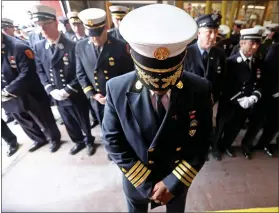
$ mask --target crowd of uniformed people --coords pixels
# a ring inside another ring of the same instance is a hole
[[[185,12],[173,6],[156,4],[130,11],[126,6],[111,6],[110,10],[114,28],[108,29],[106,12],[98,8],[90,8],[79,12],[71,11],[64,17],[57,18],[55,9],[47,6],[37,5],[30,9],[30,18],[35,26],[35,30],[24,27],[19,27],[22,33],[15,32],[13,21],[7,18],[2,18],[1,50],[2,64],[1,76],[2,107],[8,115],[15,119],[33,143],[28,151],[32,152],[49,143],[51,152],[56,152],[60,146],[61,135],[51,110],[52,105],[56,106],[70,138],[74,145],[69,154],[73,155],[86,148],[88,155],[92,155],[96,152],[95,139],[91,132],[90,114],[96,124],[102,125],[103,140],[108,154],[108,158],[116,163],[124,174],[124,190],[127,197],[129,211],[146,211],[141,199],[151,201],[153,206],[168,204],[169,208],[179,212],[185,204],[185,199],[180,183],[189,187],[192,180],[204,163],[210,145],[214,159],[221,160],[222,152],[234,158],[235,152],[232,145],[241,129],[245,128],[246,132],[241,143],[242,152],[246,159],[251,159],[254,148],[262,148],[267,155],[273,157],[273,151],[269,146],[278,131],[278,70],[279,29],[277,23],[245,29],[245,21],[235,20],[231,33],[228,26],[220,24],[222,16],[218,14],[206,14],[194,19]],[[14,155],[18,148],[17,138],[2,119],[2,137],[8,144],[8,156]],[[166,176],[162,183],[158,182],[152,190],[147,178],[159,180],[161,176]],[[168,175],[168,170],[162,169],[164,163],[175,169]],[[262,133],[256,145],[254,143],[257,133],[262,129]],[[178,195],[183,195],[174,201],[169,205],[168,201]],[[218,108],[216,118],[211,114],[214,107]],[[152,170],[157,171],[151,178],[150,174]]]

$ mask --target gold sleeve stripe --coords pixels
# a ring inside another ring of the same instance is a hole
[[[151,170],[147,170],[145,174],[141,177],[139,181],[134,184],[135,187],[137,187],[141,185],[147,178],[150,174],[151,172]]]
[[[137,161],[125,176],[128,177],[134,172],[134,170],[142,163],[139,161]]]
[[[185,171],[193,180],[195,177],[196,176],[192,174],[189,169],[187,169],[184,165],[180,163],[179,166],[183,171],[184,169],[184,173]]]
[[[133,184],[137,182],[143,174],[147,171],[147,167],[144,167],[136,176],[134,179],[132,179],[131,183]]]
[[[129,178],[128,176],[128,180],[131,181],[142,169],[143,167],[144,169],[144,165],[142,163],[130,176]]]
[[[178,167],[176,167],[176,171],[178,171],[184,178],[185,179],[191,183],[192,181],[192,179],[188,176],[187,175],[185,172]]]
[[[189,187],[190,185],[190,183],[183,178],[176,170],[173,170],[172,173],[183,183],[187,186]]]
[[[187,166],[196,176],[198,172],[189,164],[184,160],[182,160],[182,163],[186,166]]]
[[[88,86],[83,89],[84,93],[86,93],[94,88],[92,86]]]

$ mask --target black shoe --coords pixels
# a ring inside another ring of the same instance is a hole
[[[44,142],[46,143],[42,143],[34,142],[31,147],[30,147],[28,151],[31,152],[33,152],[45,145],[48,143]]]
[[[245,158],[249,160],[252,159],[252,153],[248,150],[243,150],[242,152]]]
[[[214,152],[213,150],[213,154],[212,154],[214,159],[217,161],[221,161],[221,153],[220,152],[215,150]]]
[[[81,144],[75,144],[75,146],[70,150],[70,154],[73,155],[74,155],[86,147],[87,146],[83,143],[79,143]]]
[[[225,153],[230,157],[235,157],[235,153],[232,147],[229,147],[225,149]]]
[[[7,120],[4,122],[9,123],[15,120],[12,116],[7,117]]]
[[[87,152],[88,156],[91,156],[95,154],[96,150],[96,146],[93,144],[88,144],[87,147]]]
[[[16,152],[18,149],[18,143],[14,144],[16,145],[9,145],[9,147],[7,153],[8,158],[9,157],[13,155],[15,152],[16,154]]]
[[[112,160],[109,154],[107,154],[107,158],[109,161],[113,161]]]
[[[56,152],[60,147],[60,142],[50,142],[50,147],[49,148],[52,153]]]
[[[264,147],[263,149],[266,154],[271,157],[273,157],[273,153],[272,150],[267,147]]]
[[[99,124],[98,120],[94,120],[90,125],[92,130],[94,128],[98,125],[99,125]]]

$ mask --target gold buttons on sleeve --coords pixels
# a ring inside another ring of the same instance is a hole
[[[149,164],[154,164],[154,161],[150,161],[152,160],[148,161]]]
[[[154,151],[154,148],[151,148],[147,151],[152,152]]]

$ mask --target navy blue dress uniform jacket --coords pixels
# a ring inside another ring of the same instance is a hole
[[[199,49],[197,45],[197,43],[195,43],[187,48],[187,53],[185,61],[185,70],[189,72],[195,73],[197,75],[205,78],[211,82],[212,86],[212,91],[214,103],[218,101],[221,92],[224,75],[226,71],[226,54],[223,50],[218,47],[212,47],[209,52],[208,57],[208,61],[206,70],[202,61],[202,57]]]
[[[76,48],[76,67],[78,80],[84,92],[89,99],[95,94],[100,93],[104,96],[106,95],[106,82],[110,79],[128,72],[134,70],[134,65],[130,55],[128,46],[123,42],[112,37],[108,36],[108,38],[98,58],[97,57],[94,49],[94,45],[90,42],[90,38],[85,39],[77,43]]]
[[[232,56],[227,59],[227,72],[224,79],[224,84],[222,96],[221,100],[232,106],[234,104],[238,105],[237,99],[245,96],[250,97],[248,96],[254,95],[258,97],[259,100],[262,96],[262,78],[264,67],[263,60],[253,57],[251,64],[251,69],[242,58],[239,51],[238,53]]]
[[[110,156],[120,169],[125,177],[123,185],[126,196],[133,199],[142,199],[149,198],[156,183],[163,180],[168,188],[175,196],[185,193],[204,164],[211,140],[212,120],[211,92],[210,85],[207,81],[196,76],[190,73],[184,73],[181,80],[185,86],[181,89],[176,88],[171,89],[170,106],[160,127],[156,126],[155,116],[150,97],[150,92],[145,86],[141,89],[136,89],[135,85],[137,81],[136,72],[131,72],[110,80],[107,84],[107,99],[102,127],[105,147]]]
[[[49,100],[47,95],[44,89],[39,80],[36,70],[33,51],[26,45],[21,41],[13,37],[6,35],[2,34],[3,38],[2,45],[2,53],[1,51],[2,59],[2,64],[1,77],[2,81],[1,88],[2,89],[6,88],[6,91],[14,97],[8,101],[2,103],[2,107],[4,108],[6,112],[17,113],[25,112],[29,110],[32,104],[44,103],[49,106]]]
[[[279,43],[275,43],[271,45],[269,50],[265,58],[265,63],[266,69],[264,73],[263,74],[263,95],[267,95],[265,96],[270,97],[272,96],[276,98],[277,97],[279,97],[279,91],[278,82],[279,78],[278,74],[279,66],[279,62],[278,58],[279,52]]]
[[[43,40],[35,45],[35,55],[37,67],[37,72],[44,87],[48,94],[55,89],[66,89],[64,90],[71,95],[66,100],[58,101],[53,99],[55,105],[62,106],[68,106],[72,105],[76,101],[84,100],[85,98],[84,94],[83,94],[79,83],[76,76],[75,44],[75,42],[71,41],[61,34],[61,36],[53,54],[52,55],[51,49],[47,40]]]

